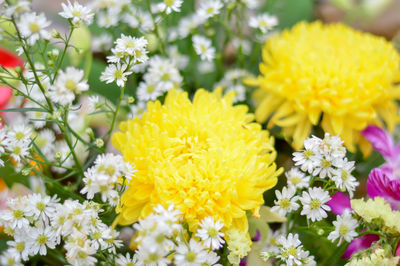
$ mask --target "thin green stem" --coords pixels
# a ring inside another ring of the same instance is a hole
[[[70,31],[68,36],[65,42],[65,46],[60,59],[56,68],[55,73],[53,80],[53,82],[55,81],[58,74],[59,70],[61,67],[64,60],[64,58],[68,49],[70,40],[71,40],[72,34],[74,30],[74,27],[71,23]]]
[[[156,21],[155,16],[152,11],[151,9],[151,5],[150,0],[146,0],[146,4],[148,11],[150,14],[151,15],[154,26],[154,30],[153,31],[157,37],[159,41],[160,47],[160,52],[163,54],[165,54],[165,46],[163,41],[161,37],[160,31]]]

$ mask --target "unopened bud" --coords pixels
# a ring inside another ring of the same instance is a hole
[[[94,139],[94,133],[92,129],[92,127],[91,129],[90,127],[85,130],[85,131],[88,136],[92,139]]]
[[[97,138],[95,142],[97,147],[100,148],[102,148],[104,144],[104,141],[102,139],[98,138]]]
[[[134,97],[130,96],[132,97],[128,97],[128,102],[129,104],[133,104],[135,100]]]
[[[55,157],[56,160],[60,160],[62,156],[61,152],[56,152]]]

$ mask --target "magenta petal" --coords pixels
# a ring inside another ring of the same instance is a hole
[[[374,234],[367,234],[353,240],[348,247],[345,252],[342,256],[342,258],[349,258],[353,255],[352,254],[361,250],[369,248],[372,244],[374,242],[378,240],[379,238],[379,236]]]
[[[400,205],[400,180],[395,180],[397,179],[391,180],[380,168],[376,168],[371,171],[367,183],[367,191],[368,195],[372,198],[377,197],[382,197],[386,199],[391,205],[393,209],[399,209]]]
[[[368,126],[367,128],[362,131],[362,135],[371,143],[375,150],[376,150],[382,154],[385,158],[393,158],[394,160],[394,153],[395,148],[394,146],[392,137],[385,131],[382,129],[376,126]]]
[[[331,200],[327,202],[327,205],[331,207],[331,209],[334,214],[341,215],[344,211],[346,209],[351,209],[351,205],[349,196],[346,194],[342,192],[338,191],[338,192],[334,194],[331,198]]]

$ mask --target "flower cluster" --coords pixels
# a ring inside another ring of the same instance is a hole
[[[180,211],[176,210],[172,204],[165,210],[160,204],[154,208],[154,213],[148,216],[134,225],[136,231],[136,235],[132,243],[136,248],[136,252],[134,256],[135,265],[167,265],[171,263],[178,265],[218,265],[219,257],[213,250],[220,249],[225,241],[221,238],[225,235],[219,231],[224,225],[219,221],[214,222],[213,218],[207,217],[200,223],[196,236],[188,237],[188,233],[181,224],[182,218]]]
[[[146,47],[148,42],[144,37],[137,38],[130,36],[125,36],[123,33],[120,38],[115,41],[115,47],[110,50],[114,53],[110,56],[108,56],[108,62],[110,63],[102,74],[100,78],[103,82],[104,80],[107,84],[115,81],[119,87],[124,87],[127,80],[127,76],[132,75],[132,69],[133,65],[143,63],[147,61],[148,59]]]
[[[80,192],[83,194],[87,194],[87,199],[92,199],[96,193],[101,193],[101,200],[104,202],[109,202],[113,206],[117,205],[119,198],[119,194],[116,189],[119,182],[123,185],[125,185],[125,179],[128,184],[135,172],[134,167],[128,162],[124,161],[121,155],[116,155],[109,153],[100,155],[95,159],[94,165],[85,172],[85,176],[83,180],[84,186]],[[122,178],[125,178],[122,182],[121,181]]]
[[[8,261],[3,265],[8,265],[12,258],[16,264],[20,261],[27,261],[29,257],[38,254],[43,256],[53,249],[63,241],[66,252],[66,258],[69,263],[73,265],[94,265],[97,259],[92,256],[98,251],[115,252],[115,247],[119,247],[121,243],[116,238],[119,233],[102,223],[97,214],[102,211],[96,203],[92,202],[85,202],[81,204],[77,201],[67,200],[61,205],[56,197],[45,196],[38,194],[29,194],[29,195],[7,200],[7,209],[0,211],[0,218],[1,224],[5,227],[4,232],[13,237],[13,240],[7,242],[9,248],[1,256],[0,261]]]

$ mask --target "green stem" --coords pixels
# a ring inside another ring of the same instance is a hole
[[[158,25],[157,25],[156,21],[155,16],[152,11],[151,9],[151,5],[150,0],[146,0],[146,4],[148,11],[150,14],[151,15],[154,26],[154,30],[153,31],[157,37],[159,41],[160,45],[160,50],[161,54],[165,55],[165,48],[163,40],[162,40]]]
[[[69,34],[66,40],[64,49],[62,53],[61,58],[56,68],[55,74],[53,79],[53,83],[55,81],[58,74],[59,70],[61,67],[64,60],[64,58],[68,49],[70,40],[71,39],[74,28],[74,27],[71,23],[70,27],[71,26]]]
[[[113,114],[112,121],[109,131],[107,133],[107,138],[103,147],[106,148],[111,138],[111,134],[114,129],[114,127],[116,122],[116,118],[119,111],[124,94],[125,89],[126,85],[127,82],[125,82],[123,87],[121,87],[121,91],[119,99],[115,110]]]

